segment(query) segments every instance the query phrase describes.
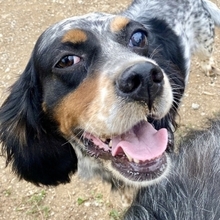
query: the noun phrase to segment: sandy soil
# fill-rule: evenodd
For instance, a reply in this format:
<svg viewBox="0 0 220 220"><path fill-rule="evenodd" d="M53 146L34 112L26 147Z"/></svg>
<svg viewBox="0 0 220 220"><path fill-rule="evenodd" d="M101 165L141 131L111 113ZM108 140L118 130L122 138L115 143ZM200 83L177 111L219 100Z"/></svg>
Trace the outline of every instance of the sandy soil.
<svg viewBox="0 0 220 220"><path fill-rule="evenodd" d="M4 158L0 157L0 220L5 219L64 219L92 219L98 220L115 219L119 219L123 211L117 194L111 195L109 186L104 184L97 180L89 182L84 182L73 176L71 184L62 185L56 188L38 188L24 181L19 182L9 169L4 167ZM18 75L22 73L29 58L35 42L40 34L50 25L64 18L95 11L113 12L118 11L127 6L130 0L113 1L111 0L92 0L94 1L82 0L71 1L67 0L34 0L30 1L26 0L0 0L0 85L1 103L7 93L7 89L16 79ZM180 115L179 120L180 128L177 135L183 135L188 129L201 127L205 126L207 117L213 117L219 110L220 104L218 99L220 95L220 76L210 78L205 76L202 72L197 59L194 59L189 81L188 88L185 94L180 110ZM219 62L220 58L218 51L220 51L220 31L217 30L214 56L216 63L216 67L220 68ZM220 6L220 0L212 0Z"/></svg>

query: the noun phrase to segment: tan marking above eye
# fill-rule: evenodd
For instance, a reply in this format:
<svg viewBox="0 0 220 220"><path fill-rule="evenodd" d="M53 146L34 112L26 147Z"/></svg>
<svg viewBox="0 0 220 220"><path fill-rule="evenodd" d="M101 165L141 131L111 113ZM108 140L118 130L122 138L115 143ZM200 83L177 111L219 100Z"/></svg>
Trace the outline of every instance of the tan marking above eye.
<svg viewBox="0 0 220 220"><path fill-rule="evenodd" d="M116 17L111 21L110 26L110 30L113 32L118 32L124 29L129 22L129 19L128 19L124 17L118 16Z"/></svg>
<svg viewBox="0 0 220 220"><path fill-rule="evenodd" d="M74 30L70 30L66 32L62 39L63 44L64 43L66 42L79 43L85 42L87 39L87 35L83 30L77 29L72 29Z"/></svg>

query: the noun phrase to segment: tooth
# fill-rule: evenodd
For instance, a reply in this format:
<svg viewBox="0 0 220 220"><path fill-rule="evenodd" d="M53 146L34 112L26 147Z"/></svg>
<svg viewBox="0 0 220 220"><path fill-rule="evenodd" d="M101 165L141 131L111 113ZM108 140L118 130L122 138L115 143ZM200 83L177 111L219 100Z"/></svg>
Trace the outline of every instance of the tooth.
<svg viewBox="0 0 220 220"><path fill-rule="evenodd" d="M132 157L131 157L125 152L124 152L130 162L132 162Z"/></svg>
<svg viewBox="0 0 220 220"><path fill-rule="evenodd" d="M133 159L135 163L139 164L140 162L140 160L134 159Z"/></svg>
<svg viewBox="0 0 220 220"><path fill-rule="evenodd" d="M112 147L112 141L111 139L108 145L110 146L108 147Z"/></svg>
<svg viewBox="0 0 220 220"><path fill-rule="evenodd" d="M104 143L105 143L106 139L102 138L98 138Z"/></svg>

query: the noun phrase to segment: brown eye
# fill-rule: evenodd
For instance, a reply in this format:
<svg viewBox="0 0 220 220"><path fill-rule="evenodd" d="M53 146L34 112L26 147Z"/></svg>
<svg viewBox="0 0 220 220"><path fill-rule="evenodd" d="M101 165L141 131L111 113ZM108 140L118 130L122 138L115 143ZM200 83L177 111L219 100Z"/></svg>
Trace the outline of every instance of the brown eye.
<svg viewBox="0 0 220 220"><path fill-rule="evenodd" d="M73 55L67 55L69 56L64 56L56 65L57 68L66 68L71 66L80 62L81 58L77 56Z"/></svg>
<svg viewBox="0 0 220 220"><path fill-rule="evenodd" d="M147 46L148 44L146 33L145 33L142 31L138 31L134 33L133 33L130 39L129 44L130 47L136 47L143 48Z"/></svg>

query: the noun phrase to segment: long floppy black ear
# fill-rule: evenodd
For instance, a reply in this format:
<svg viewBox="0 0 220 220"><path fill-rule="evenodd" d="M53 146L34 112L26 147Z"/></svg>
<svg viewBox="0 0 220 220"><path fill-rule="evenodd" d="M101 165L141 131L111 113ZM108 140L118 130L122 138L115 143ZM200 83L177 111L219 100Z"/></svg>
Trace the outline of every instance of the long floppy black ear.
<svg viewBox="0 0 220 220"><path fill-rule="evenodd" d="M77 159L74 151L70 144L59 134L56 127L45 114L42 110L42 94L38 76L33 65L33 61L30 60L24 72L11 88L11 93L5 101L0 109L0 140L2 143L2 152L7 157L6 166L10 163L12 164L12 170L17 174L20 179L24 179L37 185L43 184L46 185L57 185L61 183L66 183L70 181L70 174L76 171L77 167Z"/></svg>

